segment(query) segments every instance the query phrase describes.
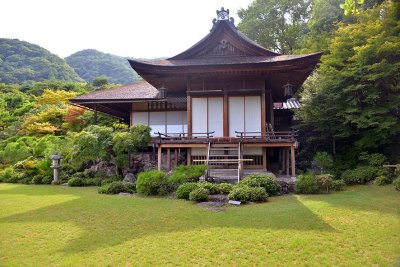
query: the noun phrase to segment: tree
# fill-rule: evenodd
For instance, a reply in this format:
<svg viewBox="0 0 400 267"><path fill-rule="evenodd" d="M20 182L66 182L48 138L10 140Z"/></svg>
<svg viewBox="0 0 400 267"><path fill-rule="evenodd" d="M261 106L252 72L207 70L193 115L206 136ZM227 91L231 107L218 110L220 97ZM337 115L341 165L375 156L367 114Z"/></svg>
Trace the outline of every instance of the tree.
<svg viewBox="0 0 400 267"><path fill-rule="evenodd" d="M348 148L346 153L351 153L355 150L362 151L383 150L387 147L395 146L400 137L400 31L400 3L393 1L389 1L370 10L361 11L355 15L357 22L353 24L340 24L329 46L330 53L322 57L322 63L319 72L320 78L313 92L309 92L309 98L302 102L304 108L300 115L305 124L320 132L325 139L335 137L343 140L341 142L350 142L354 147Z"/></svg>
<svg viewBox="0 0 400 267"><path fill-rule="evenodd" d="M102 87L108 84L109 82L108 83L108 78L104 76L99 76L101 77L96 77L93 81L93 86L98 87Z"/></svg>
<svg viewBox="0 0 400 267"><path fill-rule="evenodd" d="M293 53L294 50L299 48L301 40L306 34L308 30L307 22L310 17L310 8L311 0L256 0L246 9L239 9L238 14L242 21L239 23L238 28L251 38L256 41L261 45L267 48L280 53Z"/></svg>

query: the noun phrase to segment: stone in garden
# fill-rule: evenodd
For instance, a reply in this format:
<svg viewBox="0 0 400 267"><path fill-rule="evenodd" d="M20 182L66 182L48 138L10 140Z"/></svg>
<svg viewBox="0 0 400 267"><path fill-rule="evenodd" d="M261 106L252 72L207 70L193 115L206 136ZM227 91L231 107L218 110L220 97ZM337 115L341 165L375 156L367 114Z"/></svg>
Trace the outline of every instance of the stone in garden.
<svg viewBox="0 0 400 267"><path fill-rule="evenodd" d="M131 196L131 194L129 193L121 192L117 195L122 196Z"/></svg>
<svg viewBox="0 0 400 267"><path fill-rule="evenodd" d="M232 205L241 205L241 201L229 200L229 202L228 203Z"/></svg>
<svg viewBox="0 0 400 267"><path fill-rule="evenodd" d="M60 185L62 186L68 186L68 183L64 183L62 184Z"/></svg>
<svg viewBox="0 0 400 267"><path fill-rule="evenodd" d="M134 174L130 173L127 173L124 178L123 181L124 184L129 183L134 183L136 179L135 178Z"/></svg>

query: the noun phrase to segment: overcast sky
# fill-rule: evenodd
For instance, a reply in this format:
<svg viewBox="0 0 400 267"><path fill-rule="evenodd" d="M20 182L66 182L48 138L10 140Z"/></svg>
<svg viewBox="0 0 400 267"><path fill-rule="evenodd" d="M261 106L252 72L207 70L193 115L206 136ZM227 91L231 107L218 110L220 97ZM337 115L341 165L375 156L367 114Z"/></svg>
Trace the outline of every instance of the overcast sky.
<svg viewBox="0 0 400 267"><path fill-rule="evenodd" d="M230 8L230 16L235 17L235 25L239 20L236 14L240 7L246 8L253 0L111 0L0 0L0 38L15 38L37 44L60 56L65 57L80 50L92 48L103 52L140 58L170 57L187 49L207 34L212 26L212 19L216 17L216 10L222 7Z"/></svg>

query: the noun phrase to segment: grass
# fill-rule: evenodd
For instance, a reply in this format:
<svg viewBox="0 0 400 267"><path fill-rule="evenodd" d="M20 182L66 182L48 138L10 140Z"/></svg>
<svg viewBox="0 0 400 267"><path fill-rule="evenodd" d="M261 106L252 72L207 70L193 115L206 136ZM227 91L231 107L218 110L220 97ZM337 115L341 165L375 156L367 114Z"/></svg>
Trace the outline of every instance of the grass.
<svg viewBox="0 0 400 267"><path fill-rule="evenodd" d="M400 264L400 192L395 191L392 186L361 186L349 187L346 191L327 195L300 196L296 195L271 198L268 203L229 208L223 213L214 212L185 201L163 198L109 196L97 194L96 188L73 188L57 186L32 186L8 184L0 184L0 266L166 266L170 265L199 266L221 265L226 266L366 266L392 266Z"/></svg>

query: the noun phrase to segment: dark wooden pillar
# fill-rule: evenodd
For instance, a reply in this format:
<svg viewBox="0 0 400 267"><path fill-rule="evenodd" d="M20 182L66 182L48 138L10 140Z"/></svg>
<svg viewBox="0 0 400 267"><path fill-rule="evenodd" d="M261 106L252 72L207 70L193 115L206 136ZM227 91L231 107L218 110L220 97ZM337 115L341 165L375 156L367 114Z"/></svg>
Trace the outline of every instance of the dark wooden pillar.
<svg viewBox="0 0 400 267"><path fill-rule="evenodd" d="M187 148L187 165L191 165L191 148Z"/></svg>
<svg viewBox="0 0 400 267"><path fill-rule="evenodd" d="M189 94L187 97L187 114L188 130L188 136L191 137L192 135L192 102L191 97Z"/></svg>
<svg viewBox="0 0 400 267"><path fill-rule="evenodd" d="M225 92L223 99L223 133L224 137L229 137L229 101L228 94Z"/></svg>
<svg viewBox="0 0 400 267"><path fill-rule="evenodd" d="M171 157L170 148L167 148L167 170L170 171L171 169Z"/></svg>
<svg viewBox="0 0 400 267"><path fill-rule="evenodd" d="M293 144L291 147L291 172L291 176L293 177L296 177L295 168L295 148Z"/></svg>
<svg viewBox="0 0 400 267"><path fill-rule="evenodd" d="M158 160L157 158L158 162L157 160L158 165L158 169L159 171L161 170L162 158L162 149L160 145L158 148Z"/></svg>
<svg viewBox="0 0 400 267"><path fill-rule="evenodd" d="M266 170L267 170L268 166L267 165L267 148L262 148L263 164L263 169Z"/></svg>
<svg viewBox="0 0 400 267"><path fill-rule="evenodd" d="M285 153L286 157L285 155L286 161L286 170L285 174L287 175L291 175L289 173L290 162L289 164L289 149L287 148L285 148Z"/></svg>

